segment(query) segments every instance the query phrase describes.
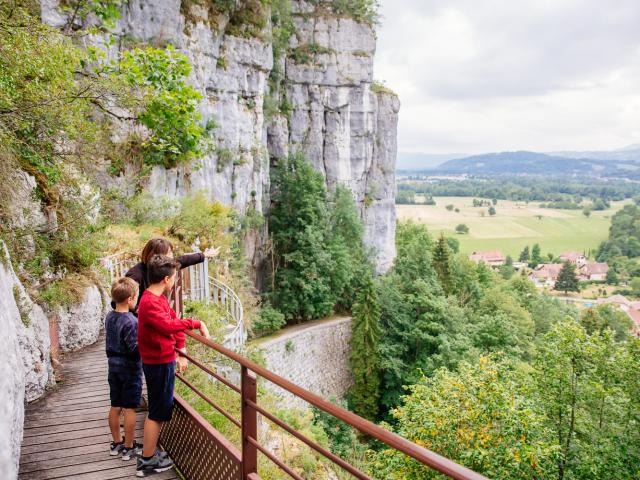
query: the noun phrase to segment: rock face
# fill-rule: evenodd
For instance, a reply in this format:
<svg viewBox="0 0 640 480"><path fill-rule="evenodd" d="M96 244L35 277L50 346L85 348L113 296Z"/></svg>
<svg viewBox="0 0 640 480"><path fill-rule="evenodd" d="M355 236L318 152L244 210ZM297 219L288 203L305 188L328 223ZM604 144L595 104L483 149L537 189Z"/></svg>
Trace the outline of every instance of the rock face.
<svg viewBox="0 0 640 480"><path fill-rule="evenodd" d="M190 82L204 97L200 107L204 121L214 120L218 127L211 132L216 148L196 165L168 170L156 166L145 188L155 196L179 197L203 189L209 198L232 206L241 214L251 208L265 213L269 206L269 171L271 163L298 151L302 152L325 177L328 188L342 183L351 189L365 224L365 242L375 250L378 269L381 273L390 267L395 255L395 182L396 136L399 102L396 96L385 89L375 88L373 81L373 59L375 52L375 33L370 25L330 13L325 2L290 1L293 29L286 55L279 55L275 64L268 11L264 34L245 37L231 35L228 16L212 14L210 10L187 0L131 0L125 4L115 35L119 40L115 48L126 48L132 41L158 45L170 43L189 57L193 68ZM259 269L265 232L260 232L260 241L253 241L247 250L255 271ZM43 19L53 24L61 22L54 0L42 0ZM277 97L270 79L275 68L280 77Z"/></svg>
<svg viewBox="0 0 640 480"><path fill-rule="evenodd" d="M313 322L301 328L286 329L276 337L261 343L258 348L264 356L266 368L302 387L327 399L333 397L342 400L353 381L349 366L351 330L351 318L345 317L327 321ZM280 396L287 407L298 408L307 408L309 404L277 387L270 388L275 395Z"/></svg>
<svg viewBox="0 0 640 480"><path fill-rule="evenodd" d="M109 304L98 287L93 285L86 288L82 300L74 305L63 308L59 308L55 315L57 322L60 349L64 352L76 350L96 342L100 333L102 327L105 314L105 309Z"/></svg>
<svg viewBox="0 0 640 480"><path fill-rule="evenodd" d="M2 330L0 337L0 350L3 354L3 360L0 364L0 433L0 470L6 478L16 478L23 430L24 402L36 399L44 393L44 388L53 383L53 373L49 357L50 349L48 320L42 310L31 301L24 288L13 271L6 246L0 242L0 308L0 323Z"/></svg>

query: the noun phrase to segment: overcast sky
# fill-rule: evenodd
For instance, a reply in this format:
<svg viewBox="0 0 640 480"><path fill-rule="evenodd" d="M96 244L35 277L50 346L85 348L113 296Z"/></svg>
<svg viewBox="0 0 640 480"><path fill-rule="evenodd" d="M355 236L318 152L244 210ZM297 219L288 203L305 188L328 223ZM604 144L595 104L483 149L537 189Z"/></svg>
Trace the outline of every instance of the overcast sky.
<svg viewBox="0 0 640 480"><path fill-rule="evenodd" d="M640 142L640 0L453 0L381 0L383 20L378 35L375 76L398 93L402 104L399 129L399 150L406 152L447 153L477 153L521 149L541 151L614 149Z"/></svg>

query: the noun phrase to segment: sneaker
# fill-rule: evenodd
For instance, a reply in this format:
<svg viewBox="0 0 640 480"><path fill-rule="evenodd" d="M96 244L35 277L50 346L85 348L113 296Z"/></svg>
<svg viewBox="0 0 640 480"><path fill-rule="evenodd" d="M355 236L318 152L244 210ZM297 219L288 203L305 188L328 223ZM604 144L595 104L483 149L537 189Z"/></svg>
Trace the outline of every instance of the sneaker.
<svg viewBox="0 0 640 480"><path fill-rule="evenodd" d="M134 441L132 447L127 449L126 445L122 450L122 460L127 461L136 456L140 456L142 452L143 445L138 443L139 442Z"/></svg>
<svg viewBox="0 0 640 480"><path fill-rule="evenodd" d="M110 445L110 455L112 456L116 456L120 454L124 448L124 441L117 443L112 441Z"/></svg>
<svg viewBox="0 0 640 480"><path fill-rule="evenodd" d="M161 456L157 451L152 458L146 460L140 456L137 459L137 464L136 475L139 477L144 477L150 473L157 473L166 471L174 466L174 462L167 456Z"/></svg>

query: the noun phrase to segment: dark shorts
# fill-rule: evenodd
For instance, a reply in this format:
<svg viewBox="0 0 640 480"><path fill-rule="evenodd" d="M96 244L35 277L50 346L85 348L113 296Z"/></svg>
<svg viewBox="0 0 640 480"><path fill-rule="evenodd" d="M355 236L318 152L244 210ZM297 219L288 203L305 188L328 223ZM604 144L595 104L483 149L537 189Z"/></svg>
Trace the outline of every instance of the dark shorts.
<svg viewBox="0 0 640 480"><path fill-rule="evenodd" d="M142 389L142 375L137 373L125 372L115 372L109 371L108 376L108 381L110 389L110 399L112 407L129 408L136 408L140 405Z"/></svg>
<svg viewBox="0 0 640 480"><path fill-rule="evenodd" d="M164 364L143 364L143 369L147 386L148 404L148 418L159 422L170 421L172 416L173 406L176 363L175 361Z"/></svg>

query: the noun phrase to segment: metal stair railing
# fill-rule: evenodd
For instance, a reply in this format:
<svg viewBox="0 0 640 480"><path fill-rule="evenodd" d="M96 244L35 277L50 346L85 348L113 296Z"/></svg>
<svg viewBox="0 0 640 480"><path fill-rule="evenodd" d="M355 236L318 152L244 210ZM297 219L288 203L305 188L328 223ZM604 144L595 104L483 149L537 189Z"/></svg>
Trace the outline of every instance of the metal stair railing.
<svg viewBox="0 0 640 480"><path fill-rule="evenodd" d="M244 322L244 310L243 305L239 297L233 289L219 280L209 276L209 282L213 303L219 306L225 311L230 322L231 331L224 335L224 344L237 351L241 351L244 347L247 337L247 333Z"/></svg>

